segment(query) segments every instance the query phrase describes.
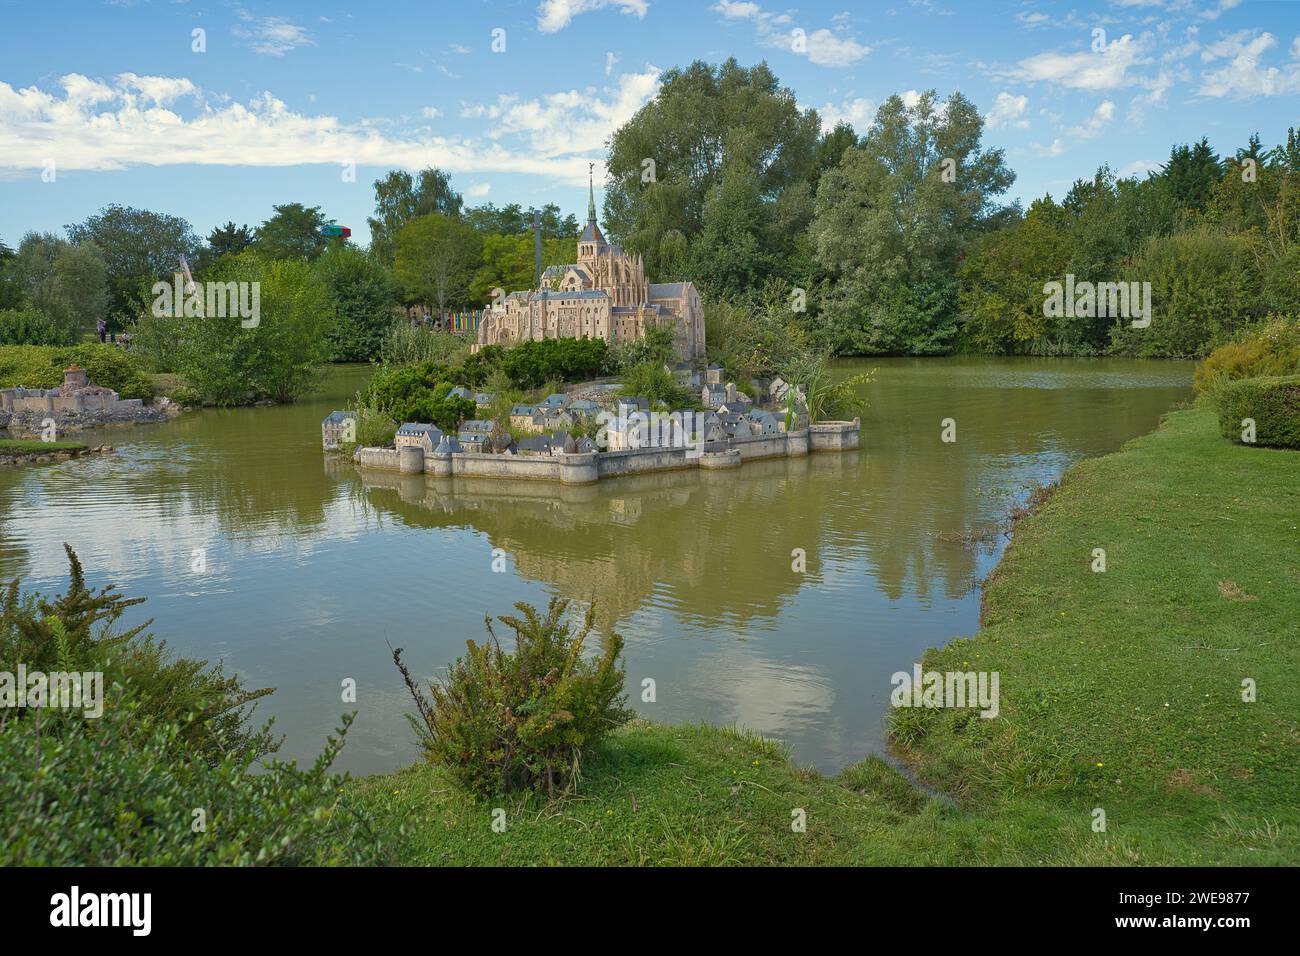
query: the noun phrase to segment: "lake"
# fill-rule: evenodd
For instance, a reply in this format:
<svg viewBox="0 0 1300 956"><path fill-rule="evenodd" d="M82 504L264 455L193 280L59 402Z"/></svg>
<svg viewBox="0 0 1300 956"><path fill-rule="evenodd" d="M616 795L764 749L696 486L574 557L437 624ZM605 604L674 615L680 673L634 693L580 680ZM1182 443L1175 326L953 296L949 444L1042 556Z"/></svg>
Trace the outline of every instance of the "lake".
<svg viewBox="0 0 1300 956"><path fill-rule="evenodd" d="M67 584L63 541L76 548L91 584L149 598L125 623L155 618L154 631L178 653L223 661L252 687L277 688L255 711L285 735L284 757L312 758L345 710L359 711L337 769L366 773L396 769L416 758L412 732L402 715L412 708L388 649L398 645L414 673L433 676L484 632L483 616L509 613L517 600L544 606L551 595L596 603L600 620L625 636L628 699L641 714L659 721L737 724L790 743L796 760L830 773L883 748L891 674L909 670L924 650L978 629L979 583L998 560L1006 539L992 531L1034 482L1049 483L1080 458L1105 454L1155 427L1162 412L1191 396L1192 363L1099 359L979 358L845 360L843 374L876 367L858 452L754 463L726 472L684 471L610 480L577 489L536 482L451 480L366 472L322 455L319 422L333 408L345 408L370 371L357 366L331 369L321 394L294 406L192 412L168 424L88 434L83 440L115 444L116 456L0 470L0 577L51 593ZM356 705L341 701L341 683L356 680ZM956 420L956 442L940 441L945 418ZM645 679L654 680L655 702L640 700ZM791 570L795 548L806 554L806 571ZM950 539L981 531L974 545Z"/></svg>

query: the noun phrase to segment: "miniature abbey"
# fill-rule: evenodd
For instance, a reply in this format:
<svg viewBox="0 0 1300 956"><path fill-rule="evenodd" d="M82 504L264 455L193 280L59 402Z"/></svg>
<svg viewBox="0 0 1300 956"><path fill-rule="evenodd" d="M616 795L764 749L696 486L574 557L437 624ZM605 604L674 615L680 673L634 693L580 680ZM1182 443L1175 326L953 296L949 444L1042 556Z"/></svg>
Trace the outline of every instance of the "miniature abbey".
<svg viewBox="0 0 1300 956"><path fill-rule="evenodd" d="M510 345L525 340L584 337L604 340L612 346L642 338L648 325L666 323L674 328L675 351L680 359L695 359L705 352L704 320L700 298L693 282L648 283L642 259L608 243L597 225L593 187L589 187L588 222L578 241L577 263L549 267L542 275L539 290L515 291L493 303L479 326L476 349L493 344Z"/></svg>

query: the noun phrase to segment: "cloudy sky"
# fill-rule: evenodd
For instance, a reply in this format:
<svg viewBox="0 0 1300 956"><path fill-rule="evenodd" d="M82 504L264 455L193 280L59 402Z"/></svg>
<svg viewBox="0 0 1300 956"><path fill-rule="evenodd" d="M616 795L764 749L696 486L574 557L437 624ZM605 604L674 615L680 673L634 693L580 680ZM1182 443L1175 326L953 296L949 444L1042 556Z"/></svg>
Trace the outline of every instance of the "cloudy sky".
<svg viewBox="0 0 1300 956"><path fill-rule="evenodd" d="M566 211L583 211L588 161L601 162L605 138L655 93L662 71L697 60L767 61L804 106L817 108L827 126L844 117L864 132L877 106L889 94L961 90L987 114L986 142L1006 148L1021 199L1062 190L1106 161L1125 174L1155 168L1173 144L1207 136L1220 153L1235 150L1256 130L1270 146L1300 120L1300 4L1283 0L1106 0L1085 4L1011 0L922 0L809 2L792 8L761 0L427 0L365 4L183 0L0 1L0 238L12 245L28 230L57 230L112 201L185 216L202 234L228 219L256 225L276 202L318 204L364 242L374 179L391 167L441 166L470 202L560 203Z"/></svg>

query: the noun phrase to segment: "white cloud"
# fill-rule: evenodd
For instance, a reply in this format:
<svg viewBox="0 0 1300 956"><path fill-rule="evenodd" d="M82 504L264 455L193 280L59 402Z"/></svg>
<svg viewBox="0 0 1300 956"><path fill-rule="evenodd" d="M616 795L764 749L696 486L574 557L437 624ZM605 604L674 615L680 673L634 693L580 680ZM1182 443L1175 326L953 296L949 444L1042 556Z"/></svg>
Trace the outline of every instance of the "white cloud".
<svg viewBox="0 0 1300 956"><path fill-rule="evenodd" d="M614 67L620 58L613 52L607 52L605 56L605 76L611 76Z"/></svg>
<svg viewBox="0 0 1300 956"><path fill-rule="evenodd" d="M463 45L456 43L449 44L449 49L453 52L462 55L466 55L471 52L469 48Z"/></svg>
<svg viewBox="0 0 1300 956"><path fill-rule="evenodd" d="M1121 179L1136 176L1140 178L1149 173L1156 172L1162 168L1162 164L1156 161L1139 159L1127 164L1118 170L1118 175Z"/></svg>
<svg viewBox="0 0 1300 956"><path fill-rule="evenodd" d="M526 137L531 150L547 157L602 149L605 141L612 132L629 120L636 111L657 93L660 69L649 65L644 72L620 75L617 88L570 90L525 100L513 95L500 95L494 104L465 104L461 110L461 117L489 119L496 122L486 135L494 139L514 134Z"/></svg>
<svg viewBox="0 0 1300 956"><path fill-rule="evenodd" d="M1008 72L1007 76L1029 82L1047 82L1069 88L1099 91L1121 88L1141 81L1129 73L1130 68L1141 62L1142 43L1127 34L1109 43L1103 52L1084 52L1066 53L1046 52L1021 60L1015 69Z"/></svg>
<svg viewBox="0 0 1300 956"><path fill-rule="evenodd" d="M1019 129L1027 129L1030 125L1029 121L1023 118L1028 106L1028 99L1025 95L1016 96L1004 91L997 95L992 109L986 114L985 119L989 129L995 129L1005 127L1011 127Z"/></svg>
<svg viewBox="0 0 1300 956"><path fill-rule="evenodd" d="M1243 0L1218 0L1217 5L1200 12L1199 16L1204 19L1209 20L1215 20L1223 13L1239 6Z"/></svg>
<svg viewBox="0 0 1300 956"><path fill-rule="evenodd" d="M276 16L257 18L241 11L240 16L249 26L236 25L232 30L233 35L247 41L250 49L259 54L278 57L301 46L314 45L314 41L304 28L283 17Z"/></svg>
<svg viewBox="0 0 1300 956"><path fill-rule="evenodd" d="M207 95L186 78L120 75L110 84L77 74L63 76L55 93L34 86L18 89L0 81L0 170L38 170L50 158L63 170L106 171L131 167L188 164L253 167L280 167L339 162L416 169L432 165L452 172L479 175L496 172L540 175L577 186L587 183L587 153L598 150L605 136L655 92L658 70L650 67L646 73L621 78L619 89L605 102L588 92L589 104L572 103L573 94L556 94L527 104L517 103L509 121L530 144L513 149L491 138L429 136L426 132L391 130L380 120L346 123L333 116L296 113L268 90L244 105L221 95ZM185 111L160 105L159 99L193 96ZM576 136L548 122L567 117L578 122Z"/></svg>
<svg viewBox="0 0 1300 956"><path fill-rule="evenodd" d="M491 187L491 183L472 183L463 191L466 197L472 199L483 199L490 193Z"/></svg>
<svg viewBox="0 0 1300 956"><path fill-rule="evenodd" d="M821 28L810 31L795 25L790 14L775 14L764 10L756 3L745 0L720 0L709 8L722 16L724 20L753 23L757 32L757 43L807 57L810 62L823 66L838 67L849 66L873 52L871 47L860 42L847 32L847 18L838 15L831 20L835 23L835 29Z"/></svg>
<svg viewBox="0 0 1300 956"><path fill-rule="evenodd" d="M1228 58L1231 62L1219 69L1202 74L1198 95L1217 98L1227 96L1237 99L1250 99L1265 96L1292 94L1300 91L1300 40L1292 44L1290 61L1283 67L1261 67L1260 60L1277 42L1273 35L1266 32L1256 35L1251 31L1242 31L1206 47L1201 58L1207 62Z"/></svg>
<svg viewBox="0 0 1300 956"><path fill-rule="evenodd" d="M537 8L537 28L544 33L555 33L565 28L578 15L612 6L618 8L622 13L644 18L648 10L648 0L544 0Z"/></svg>
<svg viewBox="0 0 1300 956"><path fill-rule="evenodd" d="M1113 101L1107 100L1099 104L1093 114L1085 124L1073 126L1069 132L1075 137L1081 139L1089 139L1098 137L1113 120L1115 113L1115 105Z"/></svg>
<svg viewBox="0 0 1300 956"><path fill-rule="evenodd" d="M727 19L736 19L740 20L751 19L757 19L761 13L761 9L757 3L749 2L732 2L732 0L721 0L712 9L721 14Z"/></svg>
<svg viewBox="0 0 1300 956"><path fill-rule="evenodd" d="M860 134L872 125L877 107L871 100L864 98L845 99L840 104L827 103L818 109L822 132L828 132L842 121L848 123Z"/></svg>
<svg viewBox="0 0 1300 956"><path fill-rule="evenodd" d="M840 36L828 29L823 28L806 35L806 50L809 61L819 65L832 66L847 66L870 54L871 47L859 43L852 37Z"/></svg>
<svg viewBox="0 0 1300 956"><path fill-rule="evenodd" d="M1064 145L1059 138L1053 140L1049 146L1044 146L1038 143L1033 143L1032 148L1038 155L1054 157L1061 155L1064 151Z"/></svg>
<svg viewBox="0 0 1300 956"><path fill-rule="evenodd" d="M424 107L421 111L421 115L426 118L432 119L440 117L443 115L443 111L439 108L429 106L431 107Z"/></svg>

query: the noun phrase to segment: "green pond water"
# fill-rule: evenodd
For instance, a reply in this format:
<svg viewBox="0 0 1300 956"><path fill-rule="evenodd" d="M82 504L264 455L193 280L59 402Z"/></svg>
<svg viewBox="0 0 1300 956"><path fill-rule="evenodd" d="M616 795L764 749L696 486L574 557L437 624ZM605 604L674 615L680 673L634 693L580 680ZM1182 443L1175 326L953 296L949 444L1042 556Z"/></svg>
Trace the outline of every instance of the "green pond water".
<svg viewBox="0 0 1300 956"><path fill-rule="evenodd" d="M972 546L943 540L940 534L992 528L1033 482L1048 483L1078 459L1106 453L1155 427L1162 412L1190 397L1191 364L1118 360L975 359L844 361L844 373L877 367L858 452L754 463L723 473L678 472L611 480L579 489L534 482L430 479L359 471L321 454L320 420L342 406L369 374L366 368L333 368L320 395L295 406L194 412L170 423L88 435L118 446L116 456L0 470L0 576L49 592L66 583L65 541L77 549L91 582L150 599L127 623L154 617L154 630L179 653L224 661L253 687L276 687L255 713L274 718L288 757L311 758L344 710L359 711L338 769L361 773L395 769L416 757L405 713L411 706L385 642L402 647L414 673L433 676L483 632L484 615L509 612L517 600L543 606L551 594L597 603L600 618L625 636L629 701L645 716L661 721L739 724L790 743L797 761L831 772L882 748L892 673L909 670L922 651L978 629L979 583L997 561L1006 542L1000 535ZM956 443L940 441L944 418L956 419ZM356 705L343 703L341 684L356 680ZM792 572L792 550L804 549L808 570ZM655 681L656 702L640 700L645 678ZM493 571L493 550L505 552L504 571ZM206 567L195 571L195 549L202 549ZM1093 545L1080 541L1082 563Z"/></svg>

